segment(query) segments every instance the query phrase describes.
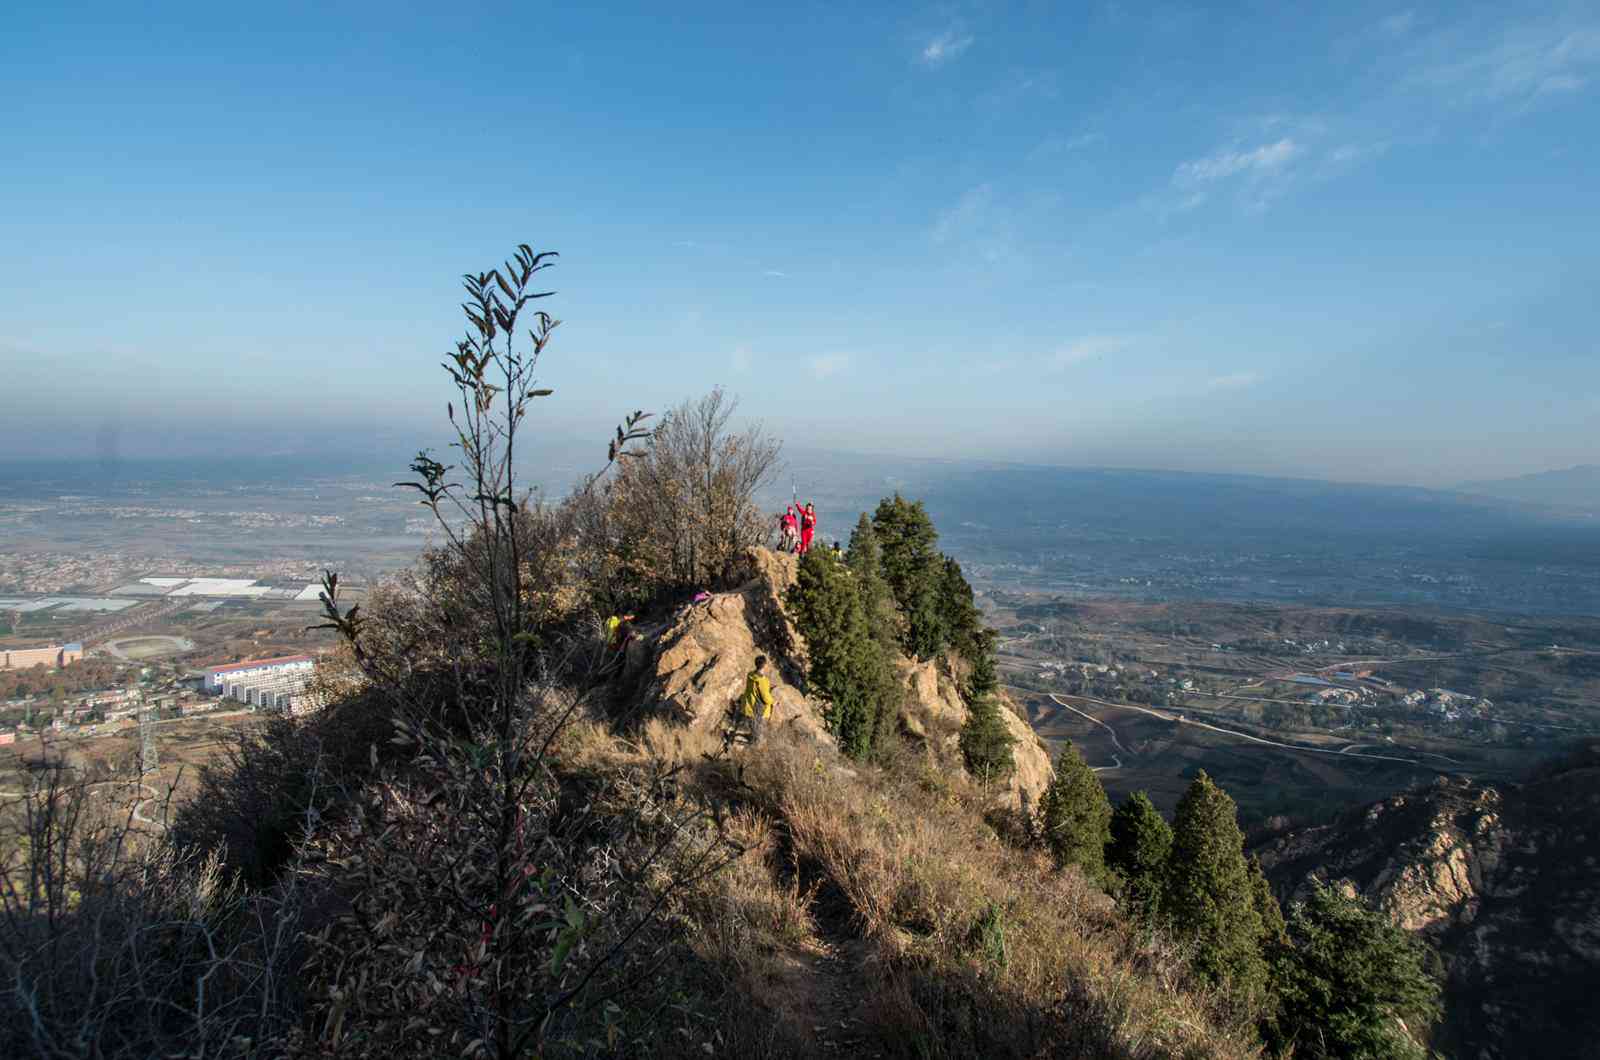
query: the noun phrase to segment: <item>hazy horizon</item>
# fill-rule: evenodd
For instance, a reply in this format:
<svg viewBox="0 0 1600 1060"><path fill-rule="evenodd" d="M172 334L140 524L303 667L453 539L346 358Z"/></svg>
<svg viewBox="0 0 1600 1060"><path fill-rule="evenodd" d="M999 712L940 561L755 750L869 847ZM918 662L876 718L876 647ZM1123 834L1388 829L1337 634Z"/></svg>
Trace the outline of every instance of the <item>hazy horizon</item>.
<svg viewBox="0 0 1600 1060"><path fill-rule="evenodd" d="M31 458L0 454L0 491L26 494L29 483L79 481L85 488L167 481L191 481L221 488L229 483L248 484L255 477L306 476L308 481L368 477L384 480L406 478L410 457L422 446L450 464L450 443L441 437L423 441L397 439L389 446L370 445L361 450L313 450L174 456L129 456L119 451L77 456L49 455ZM1473 486L1510 485L1526 480L1538 481L1567 472L1592 473L1600 479L1600 465L1578 465L1499 479L1466 480L1438 485L1225 470L1198 470L1144 465L1078 464L1034 460L896 453L831 446L782 445L779 477L786 482L796 468L805 468L810 476L823 476L829 466L845 461L851 473L881 474L887 483L908 469L977 471L982 469L1159 476L1168 475L1389 489L1471 493ZM588 473L603 471L605 460L604 431L595 441L572 437L544 438L521 447L524 484L551 494L561 494ZM1574 497L1573 506L1592 506L1592 497Z"/></svg>
<svg viewBox="0 0 1600 1060"><path fill-rule="evenodd" d="M1436 487L1600 463L1600 239L1592 197L1600 151L1600 4L1578 1L1510 11L1499 5L1355 4L1321 12L1167 7L1144 15L1111 3L1065 12L1002 4L721 12L667 19L652 9L519 13L489 22L374 6L229 11L175 3L157 12L20 4L3 18L0 133L22 150L1 194L0 453L11 460L407 453L441 434L447 390L436 362L458 334L459 273L493 266L521 240L561 252L547 309L564 321L546 361L545 431L560 440L602 437L631 408L662 409L721 383L787 443L871 454L1280 476Z"/></svg>

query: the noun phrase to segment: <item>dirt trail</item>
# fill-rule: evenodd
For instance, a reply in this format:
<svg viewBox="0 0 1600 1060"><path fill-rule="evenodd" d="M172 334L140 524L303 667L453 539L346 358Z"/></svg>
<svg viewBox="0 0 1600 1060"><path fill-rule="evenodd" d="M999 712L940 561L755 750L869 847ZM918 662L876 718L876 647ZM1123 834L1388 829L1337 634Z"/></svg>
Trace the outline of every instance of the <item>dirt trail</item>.
<svg viewBox="0 0 1600 1060"><path fill-rule="evenodd" d="M776 1008L782 1009L802 1036L810 1039L818 1055L834 1054L853 1057L877 1057L882 1055L865 1032L868 1025L864 1009L870 993L863 969L869 950L868 944L855 933L849 901L831 880L805 868L797 870L792 865L774 874L780 886L791 886L798 871L803 892L810 894L809 909L814 929L807 942L787 955L780 981L773 986L783 995L772 997Z"/></svg>
<svg viewBox="0 0 1600 1060"><path fill-rule="evenodd" d="M861 971L867 948L864 941L853 937L840 925L828 925L824 919L818 919L818 952L810 961L810 987L802 992L804 1003L799 1014L807 1021L802 1025L812 1033L820 1049L852 1056L877 1056L865 1031L864 1007L868 994Z"/></svg>
<svg viewBox="0 0 1600 1060"><path fill-rule="evenodd" d="M770 864L774 888L802 896L812 927L804 940L783 950L765 988L768 1005L809 1046L804 1055L873 1058L884 1054L869 1034L866 1007L874 991L864 971L872 948L857 932L850 900L820 864L796 857L781 818L774 822L778 843L777 857Z"/></svg>

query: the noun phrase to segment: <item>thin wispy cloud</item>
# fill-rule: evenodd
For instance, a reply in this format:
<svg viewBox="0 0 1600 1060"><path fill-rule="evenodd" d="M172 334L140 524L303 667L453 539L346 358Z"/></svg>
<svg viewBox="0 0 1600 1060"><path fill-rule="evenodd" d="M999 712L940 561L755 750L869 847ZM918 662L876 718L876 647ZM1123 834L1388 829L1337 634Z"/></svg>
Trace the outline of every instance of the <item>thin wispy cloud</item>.
<svg viewBox="0 0 1600 1060"><path fill-rule="evenodd" d="M779 278L787 278L788 274L784 271L773 269L768 269L763 271L762 275L766 277Z"/></svg>
<svg viewBox="0 0 1600 1060"><path fill-rule="evenodd" d="M834 353L836 354L816 355L810 358L807 363L808 369L814 379L821 381L845 372L849 367L850 359L847 354Z"/></svg>
<svg viewBox="0 0 1600 1060"><path fill-rule="evenodd" d="M1542 97L1574 94L1589 86L1600 69L1600 21L1581 25L1550 25L1514 28L1496 43L1472 49L1456 35L1440 35L1431 48L1440 60L1423 65L1411 75L1410 82L1444 92L1457 103L1532 102Z"/></svg>
<svg viewBox="0 0 1600 1060"><path fill-rule="evenodd" d="M1219 193L1244 211L1254 213L1264 211L1294 184L1302 160L1309 156L1309 148L1294 136L1284 136L1251 148L1232 146L1202 157L1179 162L1172 173L1170 194L1157 198L1159 211L1170 216L1191 211L1210 201Z"/></svg>
<svg viewBox="0 0 1600 1060"><path fill-rule="evenodd" d="M1240 371L1211 378L1206 385L1206 389L1212 391L1236 390L1255 386L1262 382L1264 378L1260 373L1252 371Z"/></svg>
<svg viewBox="0 0 1600 1060"><path fill-rule="evenodd" d="M1239 175L1261 177L1280 172L1303 152L1303 148L1292 139L1286 137L1270 144L1265 144L1247 151L1225 150L1206 157L1182 162L1176 168L1173 179L1176 184L1191 186L1217 181Z"/></svg>
<svg viewBox="0 0 1600 1060"><path fill-rule="evenodd" d="M1124 335L1100 334L1079 338L1051 354L1045 359L1045 369L1050 372L1061 372L1073 366L1085 363L1100 357L1124 350L1133 344L1132 338Z"/></svg>
<svg viewBox="0 0 1600 1060"><path fill-rule="evenodd" d="M935 245L953 247L974 260L993 265L1018 259L1018 239L1014 210L1011 205L1000 200L991 184L985 183L969 189L951 206L937 213L928 236Z"/></svg>
<svg viewBox="0 0 1600 1060"><path fill-rule="evenodd" d="M953 29L944 32L928 41L921 50L920 59L923 64L932 67L936 67L955 59L969 48L975 40L971 35L963 34Z"/></svg>
<svg viewBox="0 0 1600 1060"><path fill-rule="evenodd" d="M1417 23L1416 12L1412 9L1407 9L1386 16L1379 21L1379 27L1384 34L1393 37L1400 37L1409 33Z"/></svg>
<svg viewBox="0 0 1600 1060"><path fill-rule="evenodd" d="M1386 150L1388 146L1384 141L1375 143L1363 144L1352 143L1340 145L1327 153L1327 161L1336 165L1346 165L1379 154Z"/></svg>
<svg viewBox="0 0 1600 1060"><path fill-rule="evenodd" d="M964 192L954 205L940 212L936 218L931 233L932 241L941 244L949 243L958 236L973 229L986 215L993 200L993 186L985 182Z"/></svg>
<svg viewBox="0 0 1600 1060"><path fill-rule="evenodd" d="M1067 136L1053 133L1047 136L1028 153L1031 159L1074 154L1106 139L1102 133L1096 131Z"/></svg>

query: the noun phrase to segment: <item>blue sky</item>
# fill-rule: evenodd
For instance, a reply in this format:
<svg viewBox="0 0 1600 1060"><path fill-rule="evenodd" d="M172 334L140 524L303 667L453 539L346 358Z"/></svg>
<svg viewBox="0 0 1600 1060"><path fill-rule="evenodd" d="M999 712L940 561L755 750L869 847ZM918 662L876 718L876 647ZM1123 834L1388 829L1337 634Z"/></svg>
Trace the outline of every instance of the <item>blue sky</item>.
<svg viewBox="0 0 1600 1060"><path fill-rule="evenodd" d="M438 432L445 395L436 359L459 332L456 276L498 261L520 240L562 252L552 309L565 322L546 364L548 433L564 438L605 432L626 408L660 408L720 383L791 444L1068 464L1243 471L1430 485L1600 461L1600 4L1286 5L640 5L501 5L504 17L443 5L43 5L22 1L0 12L0 447L10 456L91 454L110 443L132 456L384 448Z"/></svg>

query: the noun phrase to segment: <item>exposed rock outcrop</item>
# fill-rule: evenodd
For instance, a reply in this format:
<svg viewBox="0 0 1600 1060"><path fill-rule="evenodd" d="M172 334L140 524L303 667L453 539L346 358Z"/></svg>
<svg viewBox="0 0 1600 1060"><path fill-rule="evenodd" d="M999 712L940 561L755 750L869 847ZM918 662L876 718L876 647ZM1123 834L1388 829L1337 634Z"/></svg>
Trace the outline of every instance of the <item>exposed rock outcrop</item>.
<svg viewBox="0 0 1600 1060"><path fill-rule="evenodd" d="M1600 1007L1593 1002L1600 979L1600 744L1521 784L1491 786L1458 778L1440 778L1430 788L1385 799L1332 825L1292 832L1261 845L1257 851L1281 898L1292 899L1314 880L1345 881L1438 950L1446 972L1446 1017L1438 1044L1447 1055L1464 1057L1587 1056L1600 1033Z"/></svg>
<svg viewBox="0 0 1600 1060"><path fill-rule="evenodd" d="M967 718L967 707L947 662L901 659L897 667L907 692L901 708L901 728L945 731L946 751L953 756L958 756L959 729ZM1052 764L1043 742L1020 715L1005 693L1001 692L1002 707L1000 714L1013 738L1013 752L1016 768L1006 782L1012 805L1035 806L1051 780Z"/></svg>
<svg viewBox="0 0 1600 1060"><path fill-rule="evenodd" d="M795 555L751 548L739 558L731 590L712 594L708 600L680 608L665 624L641 627L629 647L623 683L633 704L668 713L694 728L723 725L757 654L767 655L775 700L774 719L778 725L795 725L832 747L835 743L822 724L823 703L804 694L806 661L804 642L784 609L783 594L796 580L798 565ZM947 741L966 719L967 707L947 664L900 659L896 666L907 691L900 718L901 730L925 740L942 733ZM1013 749L1018 766L1008 785L1014 802L1024 793L1032 806L1049 782L1051 766L1046 750L1029 726L1008 706L1001 712L1017 741Z"/></svg>
<svg viewBox="0 0 1600 1060"><path fill-rule="evenodd" d="M735 589L711 594L709 600L680 608L665 625L641 628L629 648L626 680L636 690L631 697L649 709L665 711L695 729L725 724L731 704L742 694L746 677L757 654L767 655L775 702L774 722L779 725L796 725L832 746L833 740L822 725L821 705L803 693L805 663L802 642L783 608L782 594L796 579L797 557L764 549L751 549L741 556L734 575Z"/></svg>

